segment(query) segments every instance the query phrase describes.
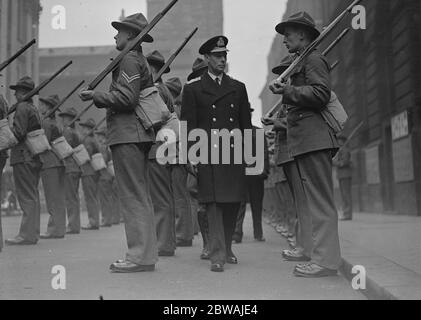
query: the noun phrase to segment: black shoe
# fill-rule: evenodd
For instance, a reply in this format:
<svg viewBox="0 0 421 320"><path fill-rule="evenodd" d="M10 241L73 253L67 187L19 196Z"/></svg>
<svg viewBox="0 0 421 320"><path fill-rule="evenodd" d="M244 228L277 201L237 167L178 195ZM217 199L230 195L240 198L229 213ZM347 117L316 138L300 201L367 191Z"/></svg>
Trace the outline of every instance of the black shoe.
<svg viewBox="0 0 421 320"><path fill-rule="evenodd" d="M81 227L82 230L99 230L99 227L97 227L90 225L85 226L87 227Z"/></svg>
<svg viewBox="0 0 421 320"><path fill-rule="evenodd" d="M170 257L175 256L175 252L173 251L159 251L158 254L158 256L165 257Z"/></svg>
<svg viewBox="0 0 421 320"><path fill-rule="evenodd" d="M229 264L238 264L238 259L234 256L230 256L226 258L226 262Z"/></svg>
<svg viewBox="0 0 421 320"><path fill-rule="evenodd" d="M200 259L203 260L210 260L210 254L207 250L203 250L200 256Z"/></svg>
<svg viewBox="0 0 421 320"><path fill-rule="evenodd" d="M318 265L313 263L308 263L310 264L302 265L297 265L294 270L294 275L298 277L313 278L319 278L324 277L337 276L337 270L334 270L322 267Z"/></svg>
<svg viewBox="0 0 421 320"><path fill-rule="evenodd" d="M211 270L213 272L223 272L224 270L224 268L222 264L216 263L217 264L212 264L211 267L210 271Z"/></svg>
<svg viewBox="0 0 421 320"><path fill-rule="evenodd" d="M63 236L56 236L51 234L45 233L46 234L41 234L40 237L40 239L62 239L65 237Z"/></svg>
<svg viewBox="0 0 421 320"><path fill-rule="evenodd" d="M120 260L110 265L110 271L113 273L125 273L146 272L150 272L155 270L155 265L140 265L133 263L129 261L122 261Z"/></svg>
<svg viewBox="0 0 421 320"><path fill-rule="evenodd" d="M288 261L301 262L309 262L311 259L308 257L302 254L302 251L297 249L293 249L295 250L283 250L282 253L281 252L283 258Z"/></svg>
<svg viewBox="0 0 421 320"><path fill-rule="evenodd" d="M191 240L178 240L176 244L177 247L192 247L193 245L193 241Z"/></svg>
<svg viewBox="0 0 421 320"><path fill-rule="evenodd" d="M101 224L101 227L108 227L106 228L112 227L112 224Z"/></svg>
<svg viewBox="0 0 421 320"><path fill-rule="evenodd" d="M5 240L5 244L10 246L17 245L36 245L37 243L37 241L32 241L26 240L21 237L18 236L18 237L10 239Z"/></svg>
<svg viewBox="0 0 421 320"><path fill-rule="evenodd" d="M66 234L75 235L76 234L80 234L80 231L75 231L68 229L66 232Z"/></svg>

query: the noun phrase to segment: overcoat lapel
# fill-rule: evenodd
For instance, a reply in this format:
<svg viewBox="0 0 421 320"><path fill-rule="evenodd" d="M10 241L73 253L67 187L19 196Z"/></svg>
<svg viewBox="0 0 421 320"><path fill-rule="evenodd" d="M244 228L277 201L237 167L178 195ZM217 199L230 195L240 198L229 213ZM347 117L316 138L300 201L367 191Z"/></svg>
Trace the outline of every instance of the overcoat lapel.
<svg viewBox="0 0 421 320"><path fill-rule="evenodd" d="M232 84L231 80L228 76L224 74L221 85L219 86L214 82L207 72L205 72L201 79L202 85L202 91L207 94L212 96L211 100L213 104L227 95L236 91Z"/></svg>

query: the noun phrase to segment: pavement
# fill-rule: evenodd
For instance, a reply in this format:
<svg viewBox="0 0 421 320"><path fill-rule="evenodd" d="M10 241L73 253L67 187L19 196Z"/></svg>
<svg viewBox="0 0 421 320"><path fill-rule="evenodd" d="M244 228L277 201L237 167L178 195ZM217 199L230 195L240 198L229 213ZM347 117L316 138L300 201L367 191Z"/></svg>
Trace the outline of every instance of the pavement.
<svg viewBox="0 0 421 320"><path fill-rule="evenodd" d="M35 299L70 300L96 300L101 297L106 300L115 299L178 300L293 300L297 299L312 300L365 300L366 298L360 291L354 290L344 276L316 279L295 278L292 274L295 264L283 261L280 256L281 250L288 247L286 243L269 225L264 225L265 243L255 242L252 237L251 215L248 211L245 222L243 243L235 245L233 249L239 260L239 265L226 265L225 273L213 273L209 271L209 262L200 260L201 246L200 236L195 238L193 248L178 248L175 257L160 258L156 272L128 274L111 274L108 270L110 263L124 256L126 245L123 225L106 228L96 231L84 231L79 235L74 235L58 240L40 240L36 246L14 247L6 246L0 254L0 299L18 299L31 300ZM14 237L18 229L21 217L3 217L4 238ZM65 290L54 290L52 284L55 275L51 270L58 265L65 267ZM41 232L45 231L48 216L43 214ZM83 219L86 224L86 213L83 213Z"/></svg>
<svg viewBox="0 0 421 320"><path fill-rule="evenodd" d="M354 215L353 221L340 222L339 229L340 233L343 262L342 273L350 280L357 274L352 274L352 269L355 265L364 267L366 274L366 289L361 291L370 299L409 300L421 299L421 217L360 213Z"/></svg>

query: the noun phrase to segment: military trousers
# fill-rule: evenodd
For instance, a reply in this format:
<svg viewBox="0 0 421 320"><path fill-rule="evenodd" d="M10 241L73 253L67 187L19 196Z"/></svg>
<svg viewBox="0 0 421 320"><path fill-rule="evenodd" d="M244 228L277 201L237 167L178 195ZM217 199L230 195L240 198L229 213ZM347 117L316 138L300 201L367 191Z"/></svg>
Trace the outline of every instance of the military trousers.
<svg viewBox="0 0 421 320"><path fill-rule="evenodd" d="M217 263L221 264L225 264L226 258L233 255L232 248L232 239L235 229L238 211L241 203L206 203L206 213L208 221L209 233L209 247L210 259L213 264Z"/></svg>
<svg viewBox="0 0 421 320"><path fill-rule="evenodd" d="M80 205L79 188L81 176L81 172L75 172L71 173L65 173L65 195L67 216L68 222L67 229L71 232L75 233L79 233L81 225L80 210Z"/></svg>
<svg viewBox="0 0 421 320"><path fill-rule="evenodd" d="M188 172L185 166L181 165L174 165L172 172L172 186L174 198L176 218L176 234L177 240L189 241L193 240L194 236L194 222L191 209L191 205L189 200L190 196L189 192L187 188L187 180Z"/></svg>
<svg viewBox="0 0 421 320"><path fill-rule="evenodd" d="M118 189L117 180L114 178L112 182L112 189L113 205L114 209L113 210L113 214L112 223L116 225L119 224L120 224L121 220L120 208L120 204L118 196Z"/></svg>
<svg viewBox="0 0 421 320"><path fill-rule="evenodd" d="M111 146L112 155L118 187L118 197L119 195L121 213L124 219L128 250L126 257L127 260L140 265L154 265L158 260L158 256L156 232L156 228L154 218L154 210L150 192L150 186L148 168L148 153L150 148L150 144L140 144L122 144Z"/></svg>
<svg viewBox="0 0 421 320"><path fill-rule="evenodd" d="M0 158L0 182L2 178L2 176L3 170L6 163L7 158ZM0 213L0 252L2 251L3 245L3 239L2 226L1 215L1 211ZM0 184L0 189L1 187L1 182Z"/></svg>
<svg viewBox="0 0 421 320"><path fill-rule="evenodd" d="M350 177L348 178L343 178L339 179L339 185L341 194L342 204L343 214L344 218L351 219L352 219L353 215L352 202L352 178Z"/></svg>
<svg viewBox="0 0 421 320"><path fill-rule="evenodd" d="M297 216L296 212L293 197L287 180L280 182L276 183L276 189L281 205L281 212L282 222L288 229L289 233L295 234L297 225L296 220L296 216Z"/></svg>
<svg viewBox="0 0 421 320"><path fill-rule="evenodd" d="M247 197L251 206L253 226L254 236L255 239L259 239L263 237L262 220L263 201L264 193L264 181L262 177L256 176L247 176ZM237 218L235 231L235 235L241 240L243 236L243 224L246 212L247 202L245 201L241 203L239 210Z"/></svg>
<svg viewBox="0 0 421 320"><path fill-rule="evenodd" d="M89 225L93 227L100 227L100 208L98 198L98 182L99 178L97 174L94 175L82 176L82 188L84 193L85 201L88 213Z"/></svg>
<svg viewBox="0 0 421 320"><path fill-rule="evenodd" d="M41 172L41 176L46 202L47 210L50 216L49 217L47 228L47 234L60 237L65 235L66 231L66 218L65 195L65 167L56 167L54 168L43 169Z"/></svg>
<svg viewBox="0 0 421 320"><path fill-rule="evenodd" d="M115 200L113 194L113 179L108 179L100 178L98 184L98 196L101 210L102 220L102 224L110 227L113 223L114 214L115 206L114 202Z"/></svg>
<svg viewBox="0 0 421 320"><path fill-rule="evenodd" d="M39 240L40 230L40 203L38 187L40 178L41 164L39 161L32 161L17 164L13 166L13 173L18 201L23 212L19 233L19 236L25 240L32 242L36 242Z"/></svg>
<svg viewBox="0 0 421 320"><path fill-rule="evenodd" d="M333 193L332 170L332 151L326 150L306 154L295 158L294 162L285 165L284 170L291 188L294 198L298 218L297 245L303 248L303 252L306 256L311 257L313 262L323 267L336 270L340 267L341 259L338 231L338 214L335 206Z"/></svg>
<svg viewBox="0 0 421 320"><path fill-rule="evenodd" d="M156 160L151 159L149 162L149 176L151 196L153 204L157 238L158 252L174 252L176 249L175 212L172 184L172 173L173 167L171 166L159 164Z"/></svg>

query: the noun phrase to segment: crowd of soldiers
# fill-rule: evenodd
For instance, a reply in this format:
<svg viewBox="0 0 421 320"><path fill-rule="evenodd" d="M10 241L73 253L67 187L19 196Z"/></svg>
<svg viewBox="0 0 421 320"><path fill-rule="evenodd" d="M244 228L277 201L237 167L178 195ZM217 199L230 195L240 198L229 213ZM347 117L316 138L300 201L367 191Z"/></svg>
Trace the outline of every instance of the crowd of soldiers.
<svg viewBox="0 0 421 320"><path fill-rule="evenodd" d="M265 142L265 165L259 175L246 176L246 164L233 164L234 144L230 145L231 160L229 164L215 163L163 164L157 160L157 151L164 142L157 141L155 128L146 128L136 113L139 96L156 88L169 111L187 124L188 132L200 128L210 136L218 133L215 129L252 130L256 140L258 127L253 127L251 121L252 113L245 84L226 75L228 38L216 35L199 48L200 57L193 63L192 72L183 88L180 78L171 78L165 82L157 76L165 64L165 58L156 50L144 56L141 43L126 54L112 73L112 83L108 93L84 88L78 95L84 101L93 101L95 107L106 110L107 126L99 130L93 119L79 122L79 131L74 124L77 113L73 107L57 114L61 122L52 111L59 102L58 96L40 97L38 109L31 100L23 97L35 87L32 78L24 77L11 87L17 100L16 111L11 129L18 142L11 150L11 159L17 195L23 214L20 230L15 238L6 240L7 245L34 245L40 239L56 239L80 233L80 229L95 230L124 222L128 248L125 258L111 263L110 272L123 273L153 271L159 257L175 256L176 247L192 247L196 219L203 239L203 250L199 258L210 260L212 272L223 272L225 264L237 264L238 260L232 249L232 242L242 242L242 228L247 202L251 203L255 241L264 241L262 226L262 210L283 235L289 239L292 250L283 250L282 255L286 260L304 262L296 266L294 274L298 276L315 277L335 275L340 265L340 254L337 223L338 218L333 198L332 173L332 159L339 147L336 136L318 113L330 100L329 66L325 57L315 49L286 83L274 81L270 87L274 94L283 94L283 105L275 119L262 118L262 123L274 127L267 132L265 141L254 141L252 145ZM98 171L88 162L80 166L71 155L62 161L52 149L33 157L25 140L28 133L43 128L50 144L62 135L72 148L84 145L90 157L100 153L106 163L113 164ZM280 75L292 62L293 56L301 51L319 35L312 18L307 13L298 13L276 27L277 31L285 36L285 43L291 53L273 72ZM117 50L123 51L149 23L139 12L111 25L119 32L115 37ZM47 208L50 215L46 233L40 236L40 206L38 187L40 177L44 188ZM88 225L81 227L79 189L81 181L89 219ZM219 148L220 159L227 150L209 142L208 149ZM0 158L2 169L8 153L1 151ZM142 41L152 43L154 38L147 34ZM7 117L7 110L0 110L1 119ZM169 66L164 73L172 72Z"/></svg>

